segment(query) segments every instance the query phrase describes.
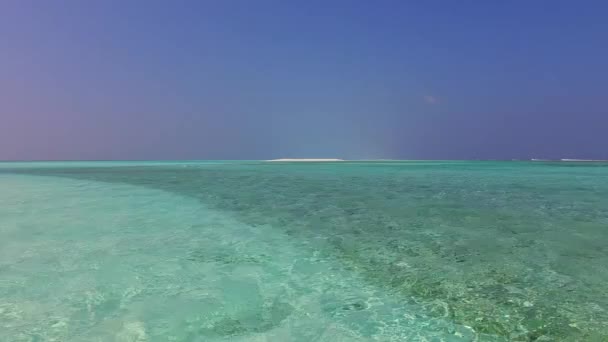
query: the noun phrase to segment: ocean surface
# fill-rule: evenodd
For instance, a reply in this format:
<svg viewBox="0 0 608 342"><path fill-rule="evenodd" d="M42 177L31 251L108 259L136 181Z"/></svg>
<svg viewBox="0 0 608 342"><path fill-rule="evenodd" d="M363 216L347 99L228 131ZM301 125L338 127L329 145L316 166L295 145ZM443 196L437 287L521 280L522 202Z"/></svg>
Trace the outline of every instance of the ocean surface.
<svg viewBox="0 0 608 342"><path fill-rule="evenodd" d="M608 163L526 162L349 162L325 163L211 162L56 162L0 163L0 341L329 341L608 341Z"/></svg>

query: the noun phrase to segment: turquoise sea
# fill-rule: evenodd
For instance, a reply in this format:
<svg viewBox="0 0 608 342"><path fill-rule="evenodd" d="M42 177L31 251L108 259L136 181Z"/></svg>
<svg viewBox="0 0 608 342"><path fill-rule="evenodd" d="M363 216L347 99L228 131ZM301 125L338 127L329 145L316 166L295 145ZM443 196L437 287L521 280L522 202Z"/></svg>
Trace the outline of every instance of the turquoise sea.
<svg viewBox="0 0 608 342"><path fill-rule="evenodd" d="M608 341L608 163L524 162L396 162L274 163L251 161L183 162L56 162L0 163L0 341L327 341Z"/></svg>

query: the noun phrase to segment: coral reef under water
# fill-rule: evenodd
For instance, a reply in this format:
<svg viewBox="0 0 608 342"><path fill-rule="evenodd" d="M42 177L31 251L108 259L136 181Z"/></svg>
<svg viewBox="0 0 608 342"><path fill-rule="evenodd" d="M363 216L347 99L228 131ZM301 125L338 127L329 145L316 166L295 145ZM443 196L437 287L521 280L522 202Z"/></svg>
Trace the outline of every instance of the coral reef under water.
<svg viewBox="0 0 608 342"><path fill-rule="evenodd" d="M605 229L608 225L608 166L601 164L583 165L532 163L446 162L410 162L356 163L344 162L337 164L295 164L233 163L207 165L164 165L103 168L95 167L9 170L18 174L52 176L113 184L124 184L179 195L230 216L233 224L218 224L197 216L191 217L181 242L184 267L256 274L244 289L235 288L227 293L259 293L252 304L237 295L235 305L246 309L225 308L220 305L187 330L189 336L238 337L266 334L280 340L282 326L306 341L314 330L294 322L315 311L324 321L340 324L333 337L383 339L416 338L493 341L608 341L608 250ZM205 243L193 238L197 231L216 234L213 241ZM156 208L169 214L176 206L159 204ZM247 230L226 229L231 225L245 225ZM263 287L258 280L263 269L266 278ZM316 329L314 337L322 339L323 333ZM228 237L231 232L240 235L238 239ZM301 303L311 294L316 299ZM201 276L201 283L214 282Z"/></svg>

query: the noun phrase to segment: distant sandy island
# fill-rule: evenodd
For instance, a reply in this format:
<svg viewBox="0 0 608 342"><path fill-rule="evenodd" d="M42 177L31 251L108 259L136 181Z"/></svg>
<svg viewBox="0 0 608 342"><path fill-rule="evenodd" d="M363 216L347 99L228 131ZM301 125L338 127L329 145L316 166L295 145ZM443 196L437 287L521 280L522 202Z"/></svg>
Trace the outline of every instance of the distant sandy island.
<svg viewBox="0 0 608 342"><path fill-rule="evenodd" d="M342 159L331 159L333 158L325 159L307 159L287 158L281 158L283 159L278 159L268 160L266 161L273 162L336 162L345 161Z"/></svg>
<svg viewBox="0 0 608 342"><path fill-rule="evenodd" d="M534 158L530 160L532 161L536 161L555 162L608 162L608 160L596 159L561 159L557 160L553 159L534 159Z"/></svg>

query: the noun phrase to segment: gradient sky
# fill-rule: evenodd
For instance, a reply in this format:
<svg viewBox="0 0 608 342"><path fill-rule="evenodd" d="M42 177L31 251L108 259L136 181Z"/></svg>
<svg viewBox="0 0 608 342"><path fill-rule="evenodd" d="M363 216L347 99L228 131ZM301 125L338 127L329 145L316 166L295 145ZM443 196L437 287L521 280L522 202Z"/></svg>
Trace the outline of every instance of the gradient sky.
<svg viewBox="0 0 608 342"><path fill-rule="evenodd" d="M50 1L4 0L0 2L0 159L256 159L295 157L439 159L608 158L608 1L387 1L325 0L289 1L246 0L212 1Z"/></svg>

